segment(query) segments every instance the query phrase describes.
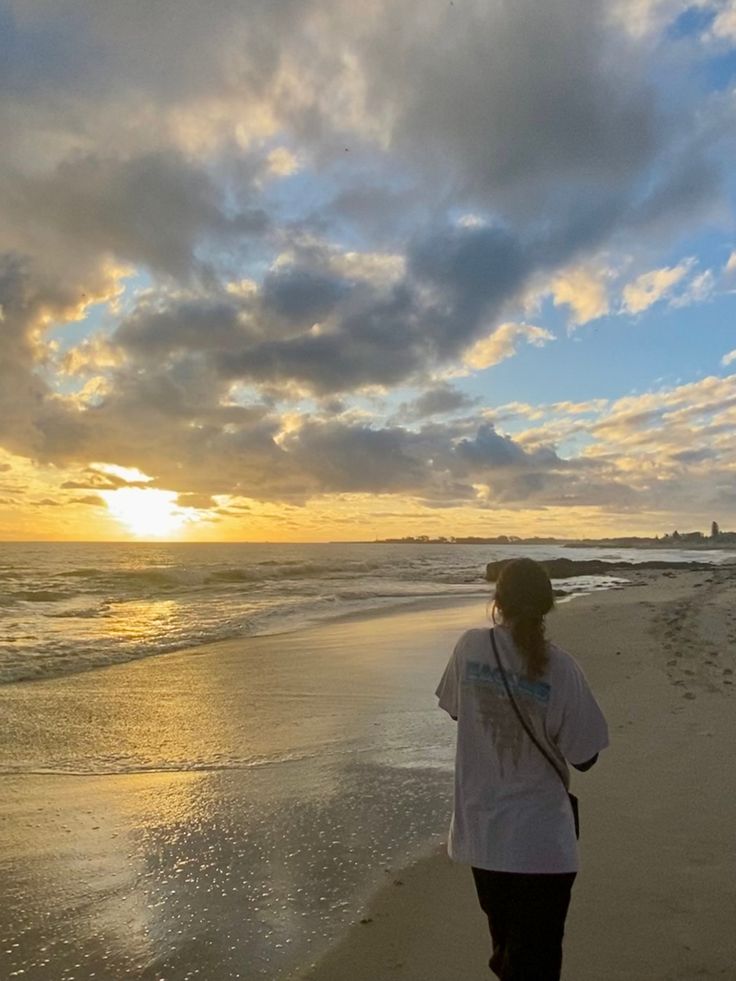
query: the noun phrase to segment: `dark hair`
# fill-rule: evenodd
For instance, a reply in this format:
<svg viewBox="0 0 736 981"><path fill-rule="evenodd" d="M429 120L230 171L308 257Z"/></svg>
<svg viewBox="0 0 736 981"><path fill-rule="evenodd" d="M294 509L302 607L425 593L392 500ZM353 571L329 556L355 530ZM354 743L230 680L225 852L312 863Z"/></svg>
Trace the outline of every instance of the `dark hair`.
<svg viewBox="0 0 736 981"><path fill-rule="evenodd" d="M525 662L528 675L532 678L538 677L544 673L548 661L544 628L544 616L554 607L554 596L549 576L539 563L529 558L513 559L503 566L497 581L493 609L498 608L511 629L513 639Z"/></svg>

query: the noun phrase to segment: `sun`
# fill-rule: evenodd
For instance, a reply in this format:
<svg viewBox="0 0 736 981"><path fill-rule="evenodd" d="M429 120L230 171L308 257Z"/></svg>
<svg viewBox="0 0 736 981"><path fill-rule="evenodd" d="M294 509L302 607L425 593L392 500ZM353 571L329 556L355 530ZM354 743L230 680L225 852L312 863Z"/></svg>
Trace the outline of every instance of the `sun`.
<svg viewBox="0 0 736 981"><path fill-rule="evenodd" d="M121 488L114 490L101 492L110 513L136 536L162 538L170 536L180 530L184 525L202 520L195 509L178 506L176 502L178 497L176 492L162 490L139 488Z"/></svg>

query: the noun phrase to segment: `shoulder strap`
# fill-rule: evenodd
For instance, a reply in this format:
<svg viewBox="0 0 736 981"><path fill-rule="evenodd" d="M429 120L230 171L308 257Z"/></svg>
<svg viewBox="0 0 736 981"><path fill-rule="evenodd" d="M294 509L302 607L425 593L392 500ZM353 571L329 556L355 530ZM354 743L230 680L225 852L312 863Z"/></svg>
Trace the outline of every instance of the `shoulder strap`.
<svg viewBox="0 0 736 981"><path fill-rule="evenodd" d="M496 662L500 672L509 698L516 714L522 726L534 744L547 760L553 768L567 790L568 785L561 771L551 756L540 743L527 723L513 695L505 672L501 662L493 629L489 631L492 646Z"/></svg>

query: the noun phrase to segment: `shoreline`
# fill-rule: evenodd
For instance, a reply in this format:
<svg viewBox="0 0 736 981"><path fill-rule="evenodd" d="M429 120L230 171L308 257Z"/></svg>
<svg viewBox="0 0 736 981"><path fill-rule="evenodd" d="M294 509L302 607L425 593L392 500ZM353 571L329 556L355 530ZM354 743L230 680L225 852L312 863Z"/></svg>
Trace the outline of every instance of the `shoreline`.
<svg viewBox="0 0 736 981"><path fill-rule="evenodd" d="M0 680L0 693L6 686L43 683L148 660L198 652L205 653L212 648L219 648L223 645L248 643L252 639L290 635L340 622L379 618L407 612L427 611L475 605L488 596L488 603L492 599L493 581L483 580L478 582L476 592L468 593L425 595L393 600L387 603L309 617L297 622L278 625L271 629L261 629L254 632L204 640L198 644L184 643L164 650L154 650L145 654L134 654L104 663L79 664L72 669L67 668L31 676ZM626 566L624 576L616 575L616 563L602 562L604 566L611 565L610 576L606 571L590 573L572 574L561 579L594 579L609 578L613 580L610 584L566 592L555 589L556 604L565 603L606 590L626 588L637 583L637 577L641 571L636 563ZM681 563L674 563L676 571L692 571L683 568ZM727 564L713 563L713 568L728 568ZM736 561L732 567L736 571Z"/></svg>
<svg viewBox="0 0 736 981"><path fill-rule="evenodd" d="M0 759L28 768L41 759L57 767L56 773L1 775L0 834L5 873L0 926L12 952L7 974L22 967L27 981L61 981L80 963L99 977L245 979L333 981L448 981L487 975L485 929L466 868L450 864L442 849L451 800L453 729L431 695L459 632L485 620L482 596L434 609L380 611L318 624L293 633L222 642L53 680L3 686L7 724L0 736ZM560 606L549 618L549 635L578 658L608 716L613 744L590 774L576 774L575 789L581 798L583 868L573 896L566 949L565 981L590 981L590 963L598 965L596 981L716 978L736 957L726 913L736 899L731 877L736 795L724 791L734 772L724 770L719 747L732 743L736 576L716 567L712 572L639 573L629 587L597 591ZM76 776L62 770L81 760L96 771ZM631 940L631 952L619 950L622 934Z"/></svg>

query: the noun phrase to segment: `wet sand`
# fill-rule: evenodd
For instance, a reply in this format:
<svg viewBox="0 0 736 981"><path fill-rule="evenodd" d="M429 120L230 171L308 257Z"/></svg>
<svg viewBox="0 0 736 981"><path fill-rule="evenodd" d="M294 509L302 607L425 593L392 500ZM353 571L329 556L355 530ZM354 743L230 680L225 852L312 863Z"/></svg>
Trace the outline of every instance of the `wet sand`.
<svg viewBox="0 0 736 981"><path fill-rule="evenodd" d="M11 685L0 691L0 899L0 976L46 981L126 978L159 979L310 978L314 981L406 978L439 981L488 977L485 928L466 869L452 865L440 849L449 816L453 726L435 707L432 691L459 631L483 622L484 608L476 602L347 619L292 634L221 644L52 681ZM575 779L582 809L583 869L576 884L568 927L566 980L732 978L736 954L733 932L736 787L733 671L736 666L736 582L726 569L711 573L639 574L635 585L562 604L550 622L550 635L579 657L608 715L613 743L594 770Z"/></svg>
<svg viewBox="0 0 736 981"><path fill-rule="evenodd" d="M451 647L464 624L482 619L485 607L476 600L337 621L300 632L225 643L52 680L4 686L0 693L0 976L47 981L94 978L192 979L279 978L323 952L355 919L389 866L410 860L441 840L448 816L452 748L432 694Z"/></svg>

